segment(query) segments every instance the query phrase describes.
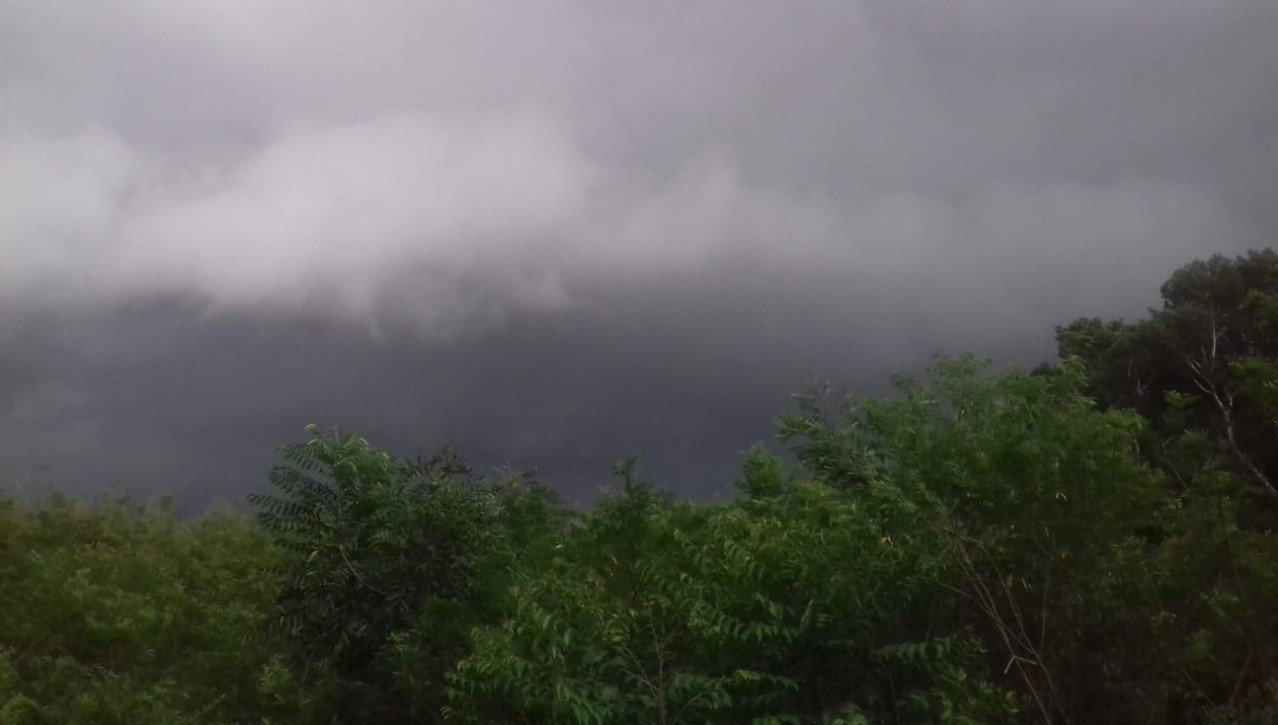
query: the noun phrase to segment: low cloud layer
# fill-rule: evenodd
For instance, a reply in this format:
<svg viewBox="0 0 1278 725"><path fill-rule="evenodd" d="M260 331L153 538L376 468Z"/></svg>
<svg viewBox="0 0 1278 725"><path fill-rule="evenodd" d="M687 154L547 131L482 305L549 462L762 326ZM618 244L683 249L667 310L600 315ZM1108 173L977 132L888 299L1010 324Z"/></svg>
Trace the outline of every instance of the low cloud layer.
<svg viewBox="0 0 1278 725"><path fill-rule="evenodd" d="M1148 287L1168 266L1147 256L1179 261L1198 253L1206 240L1263 241L1209 189L1171 180L1136 178L1106 184L989 182L956 195L891 190L842 200L747 184L730 157L698 156L668 178L640 179L590 158L562 125L542 116L443 117L413 113L348 126L294 127L243 158L196 169L175 168L97 127L64 137L10 138L0 162L10 208L5 218L3 288L10 305L67 310L178 295L206 304L209 312L254 312L273 317L320 316L378 331L387 325L429 339L481 333L511 310L548 312L606 303L606 290L616 283L661 286L666 279L752 268L751 282L767 292L767 277L806 278L811 286L908 281L929 293L964 298L983 309L1024 306L1050 314L1082 300L1105 310L1148 296ZM1112 274L1137 275L1136 284L1115 285Z"/></svg>
<svg viewBox="0 0 1278 725"><path fill-rule="evenodd" d="M0 3L0 415L0 476L30 483L54 466L61 484L96 490L112 482L149 491L159 478L187 477L195 490L241 491L268 450L312 419L370 428L419 451L450 437L494 460L557 457L573 481L631 447L648 449L669 478L727 477L734 453L761 436L790 391L815 374L866 386L939 350L970 349L1024 362L1050 355L1051 326L1079 315L1139 315L1169 271L1194 257L1272 244L1278 227L1278 43L1278 7L1264 0L926 3L602 2L454 3L263 0L188 6L148 1ZM231 481L205 470L223 464Z"/></svg>

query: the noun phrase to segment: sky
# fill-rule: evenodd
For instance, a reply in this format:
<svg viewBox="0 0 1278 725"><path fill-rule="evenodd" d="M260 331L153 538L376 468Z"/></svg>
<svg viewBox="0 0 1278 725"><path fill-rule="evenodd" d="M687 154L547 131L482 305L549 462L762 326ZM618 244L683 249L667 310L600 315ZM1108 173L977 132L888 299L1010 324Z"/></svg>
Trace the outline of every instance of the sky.
<svg viewBox="0 0 1278 725"><path fill-rule="evenodd" d="M791 408L790 394L820 380L879 395L892 372L921 369L935 353L968 351L1027 366L1054 356L1053 327L1080 316L1137 317L1157 302L1160 281L1190 259L1272 245L1278 234L1278 4L1270 0L805 0L500 0L220 0L0 0L0 486L25 493L51 486L89 496L116 490L144 498L167 492L196 507L262 488L277 445L305 439L305 424L336 425L408 456L456 443L482 468L535 466L571 502L595 499L619 456L644 452L648 475L684 496L726 497L744 450L773 440L773 419Z"/></svg>

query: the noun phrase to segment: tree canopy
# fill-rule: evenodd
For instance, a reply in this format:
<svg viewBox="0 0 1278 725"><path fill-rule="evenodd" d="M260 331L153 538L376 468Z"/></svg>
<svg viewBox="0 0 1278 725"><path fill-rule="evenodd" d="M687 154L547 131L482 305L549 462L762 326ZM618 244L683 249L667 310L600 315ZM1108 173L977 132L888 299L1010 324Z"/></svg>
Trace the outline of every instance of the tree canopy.
<svg viewBox="0 0 1278 725"><path fill-rule="evenodd" d="M358 436L310 427L308 441L283 447L268 490L249 498L249 515L226 509L194 520L113 498L88 504L57 495L36 506L7 498L0 506L0 723L729 723L772 724L1184 723L1254 725L1278 722L1278 395L1278 254L1268 251L1189 263L1163 285L1163 306L1137 322L1082 319L1056 329L1061 361L1030 373L968 356L940 359L920 378L898 377L893 395L876 399L809 390L777 424L778 446L754 448L743 463L733 499L708 505L681 500L644 479L639 458L618 463L614 492L587 510L569 510L532 471L484 477L450 447L426 458L401 459Z"/></svg>

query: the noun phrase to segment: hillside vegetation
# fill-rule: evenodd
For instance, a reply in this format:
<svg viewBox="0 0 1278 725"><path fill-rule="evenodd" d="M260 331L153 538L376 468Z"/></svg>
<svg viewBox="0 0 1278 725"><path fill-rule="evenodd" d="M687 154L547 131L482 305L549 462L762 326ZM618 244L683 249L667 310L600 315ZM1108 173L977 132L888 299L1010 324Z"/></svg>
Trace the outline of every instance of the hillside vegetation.
<svg viewBox="0 0 1278 725"><path fill-rule="evenodd" d="M283 447L267 493L249 497L254 517L223 511L193 521L117 499L88 504L57 496L40 505L0 503L0 723L647 723L860 724L1099 723L1273 724L1278 719L1278 253L1189 263L1163 285L1163 306L1137 322L1081 319L1057 330L1062 362L1031 371L997 370L973 356L939 360L922 379L896 379L897 395L877 400L812 390L777 424L782 456L759 447L744 461L733 500L706 506L679 500L644 481L637 458L618 463L616 492L585 512L571 512L532 474L482 479L454 449L415 461L395 458L359 436L311 431L309 441Z"/></svg>

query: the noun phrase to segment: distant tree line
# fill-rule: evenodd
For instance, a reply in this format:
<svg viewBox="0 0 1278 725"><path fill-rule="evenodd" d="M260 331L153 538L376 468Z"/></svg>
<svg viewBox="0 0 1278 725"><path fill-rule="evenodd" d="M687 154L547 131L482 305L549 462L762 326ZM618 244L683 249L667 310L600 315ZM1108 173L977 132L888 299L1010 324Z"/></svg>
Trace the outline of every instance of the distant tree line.
<svg viewBox="0 0 1278 725"><path fill-rule="evenodd" d="M1137 322L1082 319L1057 329L1061 361L1029 372L995 369L974 356L938 360L922 379L898 378L892 398L870 399L812 390L777 424L786 457L756 448L744 462L733 500L704 506L676 499L644 480L636 458L617 464L617 491L586 512L569 511L533 474L481 478L454 449L418 461L396 458L360 437L311 429L308 442L283 447L270 492L249 497L255 518L224 511L192 521L116 499L89 505L59 495L34 508L9 499L0 504L0 723L540 723L956 724L1002 723L1266 725L1278 720L1278 253L1266 251L1189 263L1162 286L1163 306Z"/></svg>

